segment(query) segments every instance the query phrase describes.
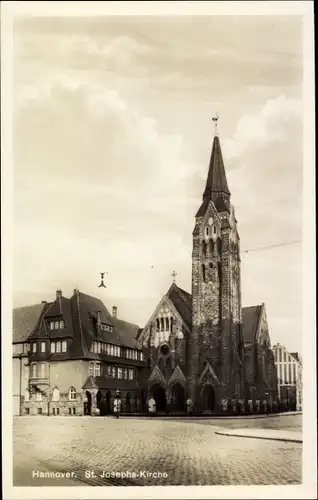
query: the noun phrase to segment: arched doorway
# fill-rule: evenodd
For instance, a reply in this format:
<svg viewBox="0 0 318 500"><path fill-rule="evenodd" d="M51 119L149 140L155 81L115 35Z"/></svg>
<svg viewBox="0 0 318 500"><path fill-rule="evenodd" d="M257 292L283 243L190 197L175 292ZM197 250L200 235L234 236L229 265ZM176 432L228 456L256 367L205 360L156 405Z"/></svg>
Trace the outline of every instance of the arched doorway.
<svg viewBox="0 0 318 500"><path fill-rule="evenodd" d="M172 411L185 411L185 394L184 389L181 385L177 383L177 384L173 385L171 392L171 407Z"/></svg>
<svg viewBox="0 0 318 500"><path fill-rule="evenodd" d="M91 415L91 411L92 401L91 393L88 391L87 390L85 394L86 398L86 401L84 403L84 415Z"/></svg>
<svg viewBox="0 0 318 500"><path fill-rule="evenodd" d="M154 384L151 389L151 393L156 402L156 411L161 412L166 410L166 396L164 388L160 385L158 384Z"/></svg>
<svg viewBox="0 0 318 500"><path fill-rule="evenodd" d="M110 391L107 391L106 394L106 414L110 414L111 412L111 395Z"/></svg>
<svg viewBox="0 0 318 500"><path fill-rule="evenodd" d="M104 416L106 413L106 403L102 393L100 389L97 393L96 397L96 401L97 407L98 408L100 412L100 416Z"/></svg>
<svg viewBox="0 0 318 500"><path fill-rule="evenodd" d="M202 395L203 410L212 411L215 409L215 392L212 386L211 385L207 385L203 388Z"/></svg>

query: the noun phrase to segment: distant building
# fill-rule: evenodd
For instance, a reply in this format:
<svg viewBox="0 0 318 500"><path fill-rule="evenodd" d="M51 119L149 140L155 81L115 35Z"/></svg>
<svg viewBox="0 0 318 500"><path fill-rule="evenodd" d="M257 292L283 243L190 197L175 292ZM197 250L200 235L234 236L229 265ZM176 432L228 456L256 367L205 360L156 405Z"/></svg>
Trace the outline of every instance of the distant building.
<svg viewBox="0 0 318 500"><path fill-rule="evenodd" d="M281 403L291 409L302 410L302 364L298 352L289 353L285 347L278 343L273 348L274 358L277 369L278 383L278 395Z"/></svg>

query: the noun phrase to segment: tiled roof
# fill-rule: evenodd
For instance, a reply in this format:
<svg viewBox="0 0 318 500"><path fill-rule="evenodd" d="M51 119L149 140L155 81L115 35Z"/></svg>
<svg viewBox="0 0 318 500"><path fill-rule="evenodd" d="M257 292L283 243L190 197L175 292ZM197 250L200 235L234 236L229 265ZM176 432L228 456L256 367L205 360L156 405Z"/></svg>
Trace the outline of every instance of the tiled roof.
<svg viewBox="0 0 318 500"><path fill-rule="evenodd" d="M244 343L251 343L255 341L256 333L258 325L261 309L262 305L253 306L247 307L242 308L243 330L243 335Z"/></svg>
<svg viewBox="0 0 318 500"><path fill-rule="evenodd" d="M139 386L136 380L118 379L111 378L104 376L98 377L88 377L84 384L82 388L85 389L89 389L96 388L114 390L124 390L126 391L139 389Z"/></svg>
<svg viewBox="0 0 318 500"><path fill-rule="evenodd" d="M192 298L190 294L177 286L174 282L169 290L167 295L189 328L191 328L192 322Z"/></svg>
<svg viewBox="0 0 318 500"><path fill-rule="evenodd" d="M112 318L115 329L119 335L120 339L122 345L129 348L137 349L141 349L141 347L137 340L136 340L140 330L139 326L125 321L117 318Z"/></svg>
<svg viewBox="0 0 318 500"><path fill-rule="evenodd" d="M35 328L45 305L44 303L34 305L15 308L13 310L13 343L26 342L29 336Z"/></svg>

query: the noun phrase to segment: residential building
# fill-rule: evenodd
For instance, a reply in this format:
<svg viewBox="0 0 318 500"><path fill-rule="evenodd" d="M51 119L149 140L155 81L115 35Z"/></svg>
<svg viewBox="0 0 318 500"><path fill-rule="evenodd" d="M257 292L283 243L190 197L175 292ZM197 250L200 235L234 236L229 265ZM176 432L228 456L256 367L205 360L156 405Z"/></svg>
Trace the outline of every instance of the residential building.
<svg viewBox="0 0 318 500"><path fill-rule="evenodd" d="M302 410L302 363L299 355L297 352L289 353L285 347L278 342L273 348L274 358L277 369L278 379L278 394L281 404L287 408L297 410Z"/></svg>

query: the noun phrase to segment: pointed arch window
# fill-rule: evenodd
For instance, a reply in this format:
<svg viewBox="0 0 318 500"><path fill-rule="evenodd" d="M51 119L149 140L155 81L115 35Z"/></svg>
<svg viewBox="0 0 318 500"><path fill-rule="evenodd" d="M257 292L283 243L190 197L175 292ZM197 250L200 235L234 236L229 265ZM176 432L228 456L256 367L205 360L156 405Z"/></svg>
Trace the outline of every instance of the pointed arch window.
<svg viewBox="0 0 318 500"><path fill-rule="evenodd" d="M207 253L207 246L206 241L202 241L202 255L205 257Z"/></svg>
<svg viewBox="0 0 318 500"><path fill-rule="evenodd" d="M160 318L160 321L161 331L164 331L164 318Z"/></svg>
<svg viewBox="0 0 318 500"><path fill-rule="evenodd" d="M170 330L171 334L173 330L173 321L174 321L172 317L170 319Z"/></svg>
<svg viewBox="0 0 318 500"><path fill-rule="evenodd" d="M166 317L165 321L166 319L166 326L165 330L168 331L170 330L169 325L169 317Z"/></svg>
<svg viewBox="0 0 318 500"><path fill-rule="evenodd" d="M206 265L202 264L202 279L204 283L206 280L206 271L205 266Z"/></svg>
<svg viewBox="0 0 318 500"><path fill-rule="evenodd" d="M55 387L52 392L52 401L59 401L60 399L60 392L58 388L56 387Z"/></svg>
<svg viewBox="0 0 318 500"><path fill-rule="evenodd" d="M213 240L210 239L208 244L209 252L209 256L211 256L212 258L213 254L214 246Z"/></svg>
<svg viewBox="0 0 318 500"><path fill-rule="evenodd" d="M156 320L156 330L159 331L160 331L160 322L158 317Z"/></svg>

